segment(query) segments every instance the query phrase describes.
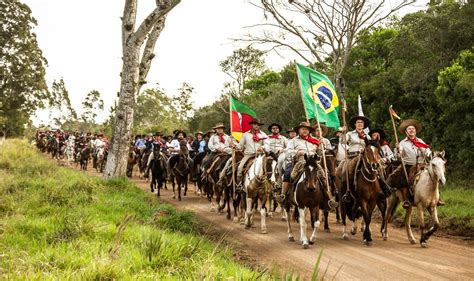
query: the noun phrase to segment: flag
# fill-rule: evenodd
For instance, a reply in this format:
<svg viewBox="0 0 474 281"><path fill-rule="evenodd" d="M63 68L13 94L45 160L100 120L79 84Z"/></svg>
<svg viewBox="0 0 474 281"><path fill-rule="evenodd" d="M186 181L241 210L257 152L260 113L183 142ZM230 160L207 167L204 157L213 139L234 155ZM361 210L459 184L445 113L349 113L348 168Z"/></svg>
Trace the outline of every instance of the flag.
<svg viewBox="0 0 474 281"><path fill-rule="evenodd" d="M392 106L393 105L390 105L389 110L389 111L391 115L399 120L401 119L394 110Z"/></svg>
<svg viewBox="0 0 474 281"><path fill-rule="evenodd" d="M318 122L325 122L326 126L336 128L340 126L338 115L339 100L334 87L332 83L327 76L314 70L299 64L296 64L298 77L303 98L303 101L308 119L315 119L319 118Z"/></svg>
<svg viewBox="0 0 474 281"><path fill-rule="evenodd" d="M235 98L232 95L230 99L231 107L230 105L231 111L231 133L234 138L239 142L244 132L245 132L251 129L252 125L248 124L252 119L257 117L255 111L245 104L239 101Z"/></svg>
<svg viewBox="0 0 474 281"><path fill-rule="evenodd" d="M364 116L363 110L362 107L362 103L360 95L358 95L358 112L359 116Z"/></svg>

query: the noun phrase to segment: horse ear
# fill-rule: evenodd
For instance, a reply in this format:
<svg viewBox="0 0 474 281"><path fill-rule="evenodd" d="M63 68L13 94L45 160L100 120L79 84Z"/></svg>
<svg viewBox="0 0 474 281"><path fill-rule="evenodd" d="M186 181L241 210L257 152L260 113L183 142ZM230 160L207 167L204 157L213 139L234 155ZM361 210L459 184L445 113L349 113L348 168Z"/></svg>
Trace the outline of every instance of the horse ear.
<svg viewBox="0 0 474 281"><path fill-rule="evenodd" d="M308 158L307 154L304 154L304 158L305 162L308 162Z"/></svg>
<svg viewBox="0 0 474 281"><path fill-rule="evenodd" d="M444 150L440 152L439 154L443 159L445 156L445 150Z"/></svg>

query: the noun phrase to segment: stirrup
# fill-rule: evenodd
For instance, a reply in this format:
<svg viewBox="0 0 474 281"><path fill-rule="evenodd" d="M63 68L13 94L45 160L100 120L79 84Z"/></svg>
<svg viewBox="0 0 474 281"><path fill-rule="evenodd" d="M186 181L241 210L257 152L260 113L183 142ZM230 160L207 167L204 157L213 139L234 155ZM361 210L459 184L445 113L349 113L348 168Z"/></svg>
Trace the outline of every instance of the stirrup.
<svg viewBox="0 0 474 281"><path fill-rule="evenodd" d="M346 203L349 203L350 201L350 196L349 192L346 192L342 197L342 201Z"/></svg>
<svg viewBox="0 0 474 281"><path fill-rule="evenodd" d="M279 194L281 195L275 197L275 200L279 203L281 204L284 203L285 199L286 199L286 195L282 193L283 194Z"/></svg>
<svg viewBox="0 0 474 281"><path fill-rule="evenodd" d="M339 206L338 201L337 203L334 199L330 199L328 202L328 207L329 205L330 209L334 209L338 207Z"/></svg>

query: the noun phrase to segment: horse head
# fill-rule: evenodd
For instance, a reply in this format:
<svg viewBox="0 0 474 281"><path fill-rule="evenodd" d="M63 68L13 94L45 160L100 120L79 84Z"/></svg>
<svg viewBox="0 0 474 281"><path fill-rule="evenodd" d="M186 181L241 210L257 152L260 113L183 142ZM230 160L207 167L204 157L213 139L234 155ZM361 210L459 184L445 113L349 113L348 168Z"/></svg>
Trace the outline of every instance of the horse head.
<svg viewBox="0 0 474 281"><path fill-rule="evenodd" d="M430 168L433 172L434 174L441 184L441 185L445 185L446 181L445 172L446 171L445 166L446 162L447 162L445 158L445 152L444 150L442 151L435 151L434 150L432 159L429 163Z"/></svg>
<svg viewBox="0 0 474 281"><path fill-rule="evenodd" d="M309 156L306 153L304 156L305 161L304 170L304 180L305 191L310 192L314 192L316 191L319 173L318 172L320 166L318 164L319 156L316 154Z"/></svg>
<svg viewBox="0 0 474 281"><path fill-rule="evenodd" d="M182 157L183 155L187 157L187 156L189 153L189 151L187 145L187 141L185 140L181 140L179 144L180 144L180 151L179 153Z"/></svg>
<svg viewBox="0 0 474 281"><path fill-rule="evenodd" d="M370 140L365 140L366 144L363 154L364 162L367 167L370 171L375 173L378 169L380 164L379 163L379 153L381 149L380 144L378 141Z"/></svg>

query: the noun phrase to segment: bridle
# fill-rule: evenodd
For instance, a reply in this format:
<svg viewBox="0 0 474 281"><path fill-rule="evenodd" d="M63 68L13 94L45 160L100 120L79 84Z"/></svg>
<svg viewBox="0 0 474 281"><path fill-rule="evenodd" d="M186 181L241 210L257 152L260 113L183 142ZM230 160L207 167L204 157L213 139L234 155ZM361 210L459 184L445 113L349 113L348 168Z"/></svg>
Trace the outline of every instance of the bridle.
<svg viewBox="0 0 474 281"><path fill-rule="evenodd" d="M378 178L378 169L374 167L375 163L370 163L369 159L368 158L367 151L364 151L363 155L362 156L363 159L362 164L363 164L361 169L360 170L363 177L366 181L371 182L375 182ZM373 178L372 179L369 177L373 176ZM371 165L370 166L370 167L367 166Z"/></svg>

